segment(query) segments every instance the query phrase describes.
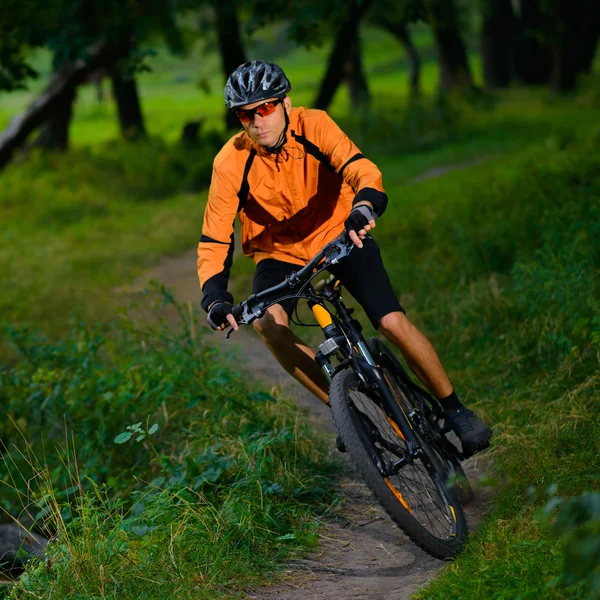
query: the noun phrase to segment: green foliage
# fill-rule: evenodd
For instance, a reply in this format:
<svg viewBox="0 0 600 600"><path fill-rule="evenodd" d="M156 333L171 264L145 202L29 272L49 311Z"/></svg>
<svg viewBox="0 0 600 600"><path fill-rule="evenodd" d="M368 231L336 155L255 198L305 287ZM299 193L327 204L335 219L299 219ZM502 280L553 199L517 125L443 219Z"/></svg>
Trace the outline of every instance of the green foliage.
<svg viewBox="0 0 600 600"><path fill-rule="evenodd" d="M586 494L600 470L600 428L598 362L600 337L597 299L600 288L600 259L597 241L600 221L600 179L597 168L600 152L596 137L534 147L516 156L495 161L413 187L413 200L399 219L394 213L377 227L384 248L393 243L395 254L408 259L392 263L392 279L402 282L409 314L433 335L433 340L464 398L496 426L492 450L488 455L498 485L492 512L463 555L436 583L420 593L420 598L587 598L595 571L593 542L585 542L586 562L576 553L585 549L574 541L595 531L595 525L579 526L563 540L554 536L549 524L535 521L535 515L546 499L528 495L528 488L544 489L552 483L563 496ZM566 517L559 521L559 528L574 521Z"/></svg>
<svg viewBox="0 0 600 600"><path fill-rule="evenodd" d="M199 147L172 146L157 140L130 146L112 142L93 149L73 150L69 156L33 154L25 165L16 166L2 174L3 193L0 202L0 219L4 224L0 236L0 266L5 284L0 303L1 322L45 317L52 327L64 326L72 311L96 318L108 315L107 296L114 294L114 287L131 278L134 270L167 252L183 251L197 242L203 207L195 191L208 185L217 141L201 137Z"/></svg>
<svg viewBox="0 0 600 600"><path fill-rule="evenodd" d="M36 76L38 72L31 66L29 54L33 48L47 48L53 54L53 66L56 70L69 61L87 60L91 49L101 42L109 42L120 48L120 58L125 59L127 66L126 73L130 76L146 68L143 62L144 55L153 51L141 51L129 43L132 38L138 43L147 41L160 32L164 36L171 51L181 53L184 49L183 37L175 24L175 12L179 7L179 2L149 2L141 3L130 0L124 2L113 0L98 2L87 0L59 0L49 3L32 0L17 2L9 0L9 6L3 6L3 14L9 17L5 20L0 15L0 56L3 60L0 72L0 91L10 91L24 87L28 78ZM202 6L202 1L195 3L186 2L186 8Z"/></svg>
<svg viewBox="0 0 600 600"><path fill-rule="evenodd" d="M123 584L131 598L174 595L212 598L258 578L291 550L316 543L311 510L322 510L329 500L326 477L331 473L318 443L287 404L251 387L220 361L217 349L184 340L200 333L191 326L182 334L118 324L93 327L78 319L65 334L64 323L72 310L105 316L114 309L114 288L159 258L192 247L198 238L204 195L182 193L205 187L219 140L195 150L173 146L184 121L202 115L214 123L222 113L222 81L216 56L193 55L185 65L160 52L139 82L150 131L170 141L125 147L105 140L114 136L114 106L95 102L92 89L81 89L72 131L77 144L94 144L61 157L32 156L2 173L0 270L7 275L0 306L3 322L33 321L36 325L13 327L4 339L0 406L9 405L14 424L3 418L0 435L26 454L4 453L3 473L16 475L10 486L30 496L30 511L62 534L49 573L41 564L14 593L76 597L75 582L85 581L86 597L124 597ZM597 366L598 214L597 139L580 144L581 131L592 133L597 117L597 89L560 103L526 90L509 91L491 111L465 106L436 107L428 97L409 105L398 81L405 72L400 46L382 31L365 27L366 65L375 94L373 114L360 122L344 115L348 101L342 88L337 97L333 114L382 170L391 205L375 231L408 314L430 334L463 398L495 425L494 447L488 456L499 483L489 518L472 538L469 549L425 595L432 598L583 598L588 584L553 585L562 568L564 542L553 538L550 525L533 519L545 501L527 494L532 484L542 490L554 481L563 497L582 494L595 485L600 451ZM293 80L295 104L309 101L327 48L290 51L283 64ZM424 93L436 90L437 74L429 33L418 28L414 36L423 58ZM27 98L16 92L3 100L5 123ZM214 94L206 97L180 84L203 75ZM44 339L36 330L49 324L62 333L62 341ZM2 494L6 509L19 510L21 495ZM278 60L278 38L264 47ZM28 486L17 474L40 475ZM120 445L113 440L125 432L133 435ZM82 477L74 477L74 451Z"/></svg>
<svg viewBox="0 0 600 600"><path fill-rule="evenodd" d="M565 538L564 543L564 559L561 583L566 586L582 583L587 583L590 591L589 600L596 598L600 595L600 492L590 492L580 496L568 498L564 497L551 499L545 506L545 512L549 517L558 509L557 514L552 526L554 535Z"/></svg>
<svg viewBox="0 0 600 600"><path fill-rule="evenodd" d="M163 597L168 586L170 598L186 598L196 589L198 597L215 598L225 589L255 579L255 570L271 567L286 554L311 543L315 521L310 516L331 493L330 476L334 465L325 453L324 444L300 420L290 404L252 387L245 376L224 363L217 349L204 342L195 322L163 291L163 302L184 319L180 332L166 325L140 327L125 320L115 327L92 328L79 321L58 343L44 340L25 327L13 327L6 333L20 360L0 370L0 403L3 411L0 438L7 451L0 463L0 479L8 492L2 496L3 509L15 515L25 510L59 540L49 550L51 569L45 563L31 568L10 596L18 599L32 593L50 598L51 589L59 589L62 598L83 589L87 597Z"/></svg>

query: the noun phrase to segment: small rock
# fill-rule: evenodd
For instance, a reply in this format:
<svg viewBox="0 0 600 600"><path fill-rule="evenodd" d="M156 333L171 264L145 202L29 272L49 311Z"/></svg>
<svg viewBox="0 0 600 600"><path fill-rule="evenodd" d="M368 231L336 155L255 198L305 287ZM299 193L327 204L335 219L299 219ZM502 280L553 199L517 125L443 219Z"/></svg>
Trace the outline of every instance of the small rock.
<svg viewBox="0 0 600 600"><path fill-rule="evenodd" d="M18 524L0 524L0 572L8 572L22 569L30 558L44 555L48 540L44 537L40 535L29 531L24 527Z"/></svg>

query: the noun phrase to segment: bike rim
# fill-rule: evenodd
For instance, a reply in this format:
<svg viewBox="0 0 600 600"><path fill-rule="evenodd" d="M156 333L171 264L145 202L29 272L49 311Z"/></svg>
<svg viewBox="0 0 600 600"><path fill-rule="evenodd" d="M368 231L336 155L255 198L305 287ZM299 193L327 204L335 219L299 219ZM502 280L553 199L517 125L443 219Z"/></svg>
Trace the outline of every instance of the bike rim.
<svg viewBox="0 0 600 600"><path fill-rule="evenodd" d="M441 476L436 470L432 460L422 448L418 457L403 466L394 474L382 477L386 485L406 511L431 535L442 540L449 540L457 535L457 523L455 510L445 491ZM375 465L379 468L387 469L408 455L406 443L398 427L371 398L357 389L350 389L349 394L350 405L354 410L354 418L364 437L368 440L365 445Z"/></svg>

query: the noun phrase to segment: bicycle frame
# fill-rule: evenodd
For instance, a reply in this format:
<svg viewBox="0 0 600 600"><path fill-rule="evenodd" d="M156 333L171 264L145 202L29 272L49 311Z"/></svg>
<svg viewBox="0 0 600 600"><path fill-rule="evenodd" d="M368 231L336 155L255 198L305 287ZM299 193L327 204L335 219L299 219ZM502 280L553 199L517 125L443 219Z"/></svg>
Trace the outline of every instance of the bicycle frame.
<svg viewBox="0 0 600 600"><path fill-rule="evenodd" d="M382 369L373 358L361 333L362 328L359 322L351 317L352 309L348 309L343 302L337 282L332 285L325 284L322 293L318 293L310 283L316 274L347 257L354 247L345 233L328 244L304 267L286 277L285 281L258 294L251 295L248 299L232 308L233 315L240 324L249 324L262 316L268 307L288 297L307 299L315 317L327 339L321 345L316 357L317 362L330 382L337 371L349 365L358 374L361 384L377 392L381 400L383 409L397 427L402 438L406 441L409 457L415 456L419 445L410 421L406 415L400 401ZM343 347L342 358L338 366L331 366L330 357ZM335 318L325 305L325 300L333 304L336 314ZM300 291L290 296L284 293L300 286ZM339 344L343 339L345 343L341 348ZM227 337L233 332L229 330Z"/></svg>

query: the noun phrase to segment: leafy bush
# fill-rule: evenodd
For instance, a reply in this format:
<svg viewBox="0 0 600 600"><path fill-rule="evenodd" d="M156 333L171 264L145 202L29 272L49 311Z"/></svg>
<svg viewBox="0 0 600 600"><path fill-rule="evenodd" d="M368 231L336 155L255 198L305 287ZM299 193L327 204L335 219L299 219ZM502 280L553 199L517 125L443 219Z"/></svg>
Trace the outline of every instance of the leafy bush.
<svg viewBox="0 0 600 600"><path fill-rule="evenodd" d="M91 148L87 147L70 150L68 155L50 154L35 150L24 164L12 167L3 174L4 191L1 204L5 206L36 203L56 206L56 190L60 190L62 201L58 204L67 203L70 195L93 195L116 197L128 202L146 202L174 195L179 192L193 192L209 187L214 156L225 141L211 133L211 137L201 138L197 146L177 144L168 144L159 138L133 144L124 144L118 139ZM46 186L40 186L40 178L46 181ZM61 222L60 215L56 215L57 220Z"/></svg>
<svg viewBox="0 0 600 600"><path fill-rule="evenodd" d="M558 511L553 524L553 532L555 536L564 538L564 557L562 577L554 581L555 584L561 583L566 586L577 584L587 584L589 591L589 599L593 600L600 595L600 492L590 492L577 497L567 497L553 498L545 505L545 513L549 516Z"/></svg>
<svg viewBox="0 0 600 600"><path fill-rule="evenodd" d="M3 509L15 515L24 510L60 540L50 547L51 565L31 569L12 597L23 598L31 591L48 598L50 580L66 598L82 585L88 597L110 593L117 597L163 597L168 585L175 598L186 598L197 588L200 597L215 597L223 587L250 580L257 565L270 567L292 549L312 543L314 525L310 515L331 492L330 476L334 468L323 443L299 418L291 404L251 386L246 376L222 361L217 348L203 340L202 331L165 291L164 301L182 315L183 328L177 333L165 325L138 327L132 320L104 330L78 322L60 342L47 341L23 326L6 332L21 357L14 365L0 368L0 402L3 414L0 437L7 452L0 463L0 479L13 492L2 496ZM163 583L146 592L150 573Z"/></svg>
<svg viewBox="0 0 600 600"><path fill-rule="evenodd" d="M419 594L427 599L492 597L502 599L543 597L554 598L586 598L593 581L580 570L560 579L567 587L552 585L570 560L572 532L564 541L553 536L549 525L536 522L534 516L545 501L527 496L530 485L542 490L553 482L562 496L585 495L600 468L600 418L598 364L600 337L598 297L600 290L600 175L597 167L600 157L598 141L594 137L529 149L521 154L414 186L410 191L411 200L398 209L392 204L376 230L393 280L400 283L409 315L429 332L462 397L493 425L495 433L488 457L498 486L489 518L473 538L465 554L434 584Z"/></svg>

